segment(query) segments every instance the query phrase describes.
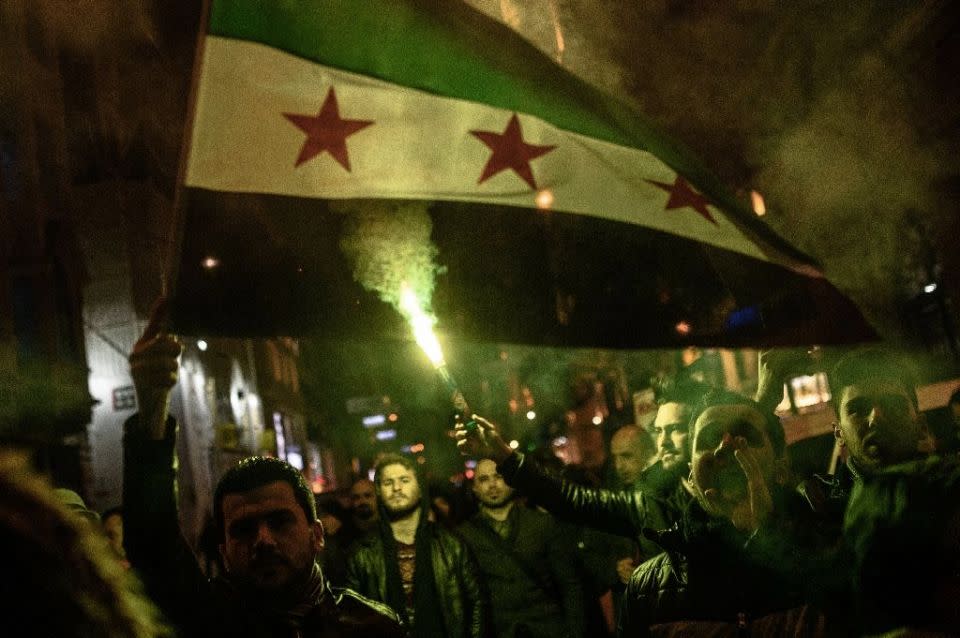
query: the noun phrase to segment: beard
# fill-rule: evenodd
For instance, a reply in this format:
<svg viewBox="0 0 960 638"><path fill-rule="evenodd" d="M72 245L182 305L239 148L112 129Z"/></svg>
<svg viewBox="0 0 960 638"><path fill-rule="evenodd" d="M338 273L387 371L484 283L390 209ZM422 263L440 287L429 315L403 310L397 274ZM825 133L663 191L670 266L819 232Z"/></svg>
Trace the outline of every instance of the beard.
<svg viewBox="0 0 960 638"><path fill-rule="evenodd" d="M488 508L495 509L501 508L512 502L515 496L515 493L511 491L505 491L493 498L482 496L478 498L482 505Z"/></svg>
<svg viewBox="0 0 960 638"><path fill-rule="evenodd" d="M419 497L410 499L408 503L394 506L387 498L383 504L390 521L400 520L408 517L415 511L419 509L421 505Z"/></svg>
<svg viewBox="0 0 960 638"><path fill-rule="evenodd" d="M354 517L362 521L367 521L373 518L374 512L373 508L369 505L363 504L355 507L353 511Z"/></svg>

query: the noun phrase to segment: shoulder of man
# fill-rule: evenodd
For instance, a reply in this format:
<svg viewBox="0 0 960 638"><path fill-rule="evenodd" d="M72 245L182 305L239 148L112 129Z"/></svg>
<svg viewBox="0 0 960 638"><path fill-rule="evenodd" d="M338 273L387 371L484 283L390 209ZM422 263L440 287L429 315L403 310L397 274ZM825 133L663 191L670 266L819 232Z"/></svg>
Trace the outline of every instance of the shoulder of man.
<svg viewBox="0 0 960 638"><path fill-rule="evenodd" d="M337 620L357 631L357 635L374 636L406 636L401 620L395 611L385 604L366 597L348 588L331 586L330 591L333 603L337 611Z"/></svg>

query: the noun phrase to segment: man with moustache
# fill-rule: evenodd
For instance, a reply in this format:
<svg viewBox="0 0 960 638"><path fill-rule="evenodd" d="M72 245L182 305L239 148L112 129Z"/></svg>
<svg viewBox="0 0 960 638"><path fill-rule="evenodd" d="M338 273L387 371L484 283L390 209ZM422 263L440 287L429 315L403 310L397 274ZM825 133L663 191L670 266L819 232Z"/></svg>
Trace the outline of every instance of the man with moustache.
<svg viewBox="0 0 960 638"><path fill-rule="evenodd" d="M682 481L689 471L689 448L686 429L691 407L709 390L707 385L682 381L662 395L654 424L657 441L657 461L643 472L638 483L633 489L611 490L585 487L557 477L546 471L532 458L510 448L502 438L493 424L478 416L477 421L482 427L474 433L469 433L462 422L455 425L457 444L463 453L491 458L497 463L498 471L510 486L558 518L576 524L637 540L642 558L653 556L663 550L655 540L657 531L671 527L678 521L691 496ZM636 563L634 557L625 557L618 564L622 582L626 582Z"/></svg>
<svg viewBox="0 0 960 638"><path fill-rule="evenodd" d="M183 636L300 636L307 638L326 636L404 636L398 617L390 609L347 590L328 586L315 558L324 545L323 526L318 520L313 495L301 473L289 464L274 458L253 457L230 469L218 483L214 497L214 515L225 574L208 582L180 533L176 501L175 457L176 423L168 414L171 390L177 380L180 343L162 330L163 303L156 305L150 322L129 359L140 411L125 424L123 481L124 543L128 558L143 580L148 593Z"/></svg>
<svg viewBox="0 0 960 638"><path fill-rule="evenodd" d="M428 500L424 496L415 464L409 457L387 453L375 466L375 482L380 510L380 521L377 533L369 534L358 541L347 565L347 582L350 588L389 605L406 620L414 637L476 638L487 635L489 608L476 561L465 542L428 518Z"/></svg>
<svg viewBox="0 0 960 638"><path fill-rule="evenodd" d="M505 638L583 636L585 629L584 592L573 563L572 549L562 536L562 529L548 514L528 508L516 502L516 495L497 471L495 462L489 459L480 459L476 466L472 489L479 503L479 512L457 529L473 550L490 593L494 634Z"/></svg>
<svg viewBox="0 0 960 638"><path fill-rule="evenodd" d="M649 532L666 551L640 565L631 576L621 610L619 635L647 635L649 625L679 621L702 620L747 629L756 618L804 606L824 582L822 576L828 556L820 560L821 540L815 535L808 536L810 510L797 494L783 488L787 478L784 460L785 438L780 420L751 400L730 392L714 390L701 401L691 414L691 471L689 489L693 495L677 514L676 525L661 533ZM498 447L501 440L494 425L478 417L479 428L473 433L459 427L457 435L462 447ZM588 494L579 494L581 501L595 501L588 506L598 517L619 509L622 524L643 525L641 515L630 512L626 501L615 507ZM833 590L824 585L823 596Z"/></svg>
<svg viewBox="0 0 960 638"><path fill-rule="evenodd" d="M828 576L831 557L826 539L819 537L810 522L813 514L797 493L786 488L785 439L782 425L777 417L752 400L730 392L714 390L695 408L691 418L691 465L690 486L695 498L686 508L677 526L659 537L667 551L637 567L628 585L621 616L620 635L645 635L650 625L683 621L708 621L748 632L755 621L757 631L783 634L786 628L809 622L818 627L822 621L818 611L809 611L808 604L827 602L840 585Z"/></svg>

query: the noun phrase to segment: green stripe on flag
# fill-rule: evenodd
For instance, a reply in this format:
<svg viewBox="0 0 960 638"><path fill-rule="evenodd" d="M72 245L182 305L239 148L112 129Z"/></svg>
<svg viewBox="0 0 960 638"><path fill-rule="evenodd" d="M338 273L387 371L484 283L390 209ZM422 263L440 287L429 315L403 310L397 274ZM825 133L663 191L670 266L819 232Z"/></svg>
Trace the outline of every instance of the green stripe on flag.
<svg viewBox="0 0 960 638"><path fill-rule="evenodd" d="M447 0L213 0L207 31L213 35L260 43L318 63L443 96L483 103L499 108L532 115L568 131L620 145L646 150L688 179L742 225L789 257L809 263L810 259L785 242L741 206L693 155L654 129L635 109L595 88L562 68L513 31L461 2Z"/></svg>

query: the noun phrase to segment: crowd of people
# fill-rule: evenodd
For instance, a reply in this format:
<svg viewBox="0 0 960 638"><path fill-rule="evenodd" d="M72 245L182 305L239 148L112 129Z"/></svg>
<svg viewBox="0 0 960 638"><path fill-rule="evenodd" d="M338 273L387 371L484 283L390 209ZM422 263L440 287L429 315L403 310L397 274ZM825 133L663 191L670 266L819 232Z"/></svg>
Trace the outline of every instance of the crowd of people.
<svg viewBox="0 0 960 638"><path fill-rule="evenodd" d="M2 579L10 635L77 636L442 636L455 637L706 636L959 635L960 629L960 469L954 438L934 437L919 408L916 383L899 357L880 348L853 349L829 374L835 414L834 434L845 458L831 475L793 476L783 426L773 409L783 391L773 353L761 357L759 392L752 398L685 379L663 388L651 426L624 425L609 440L616 486L586 481L548 455L517 451L504 440L496 424L478 414L452 424L460 452L477 461L470 486L475 512L457 517L436 498L410 456L389 453L376 459L372 480L362 477L350 487L348 508L320 507L300 471L278 458L249 457L225 473L215 488L213 517L217 570L202 569L179 530L175 460L177 424L168 413L181 347L154 318L129 357L140 410L124 426L123 506L96 516L72 492L52 490L15 455L0 455L0 533L14 552L14 576ZM952 400L960 417L960 391Z"/></svg>

